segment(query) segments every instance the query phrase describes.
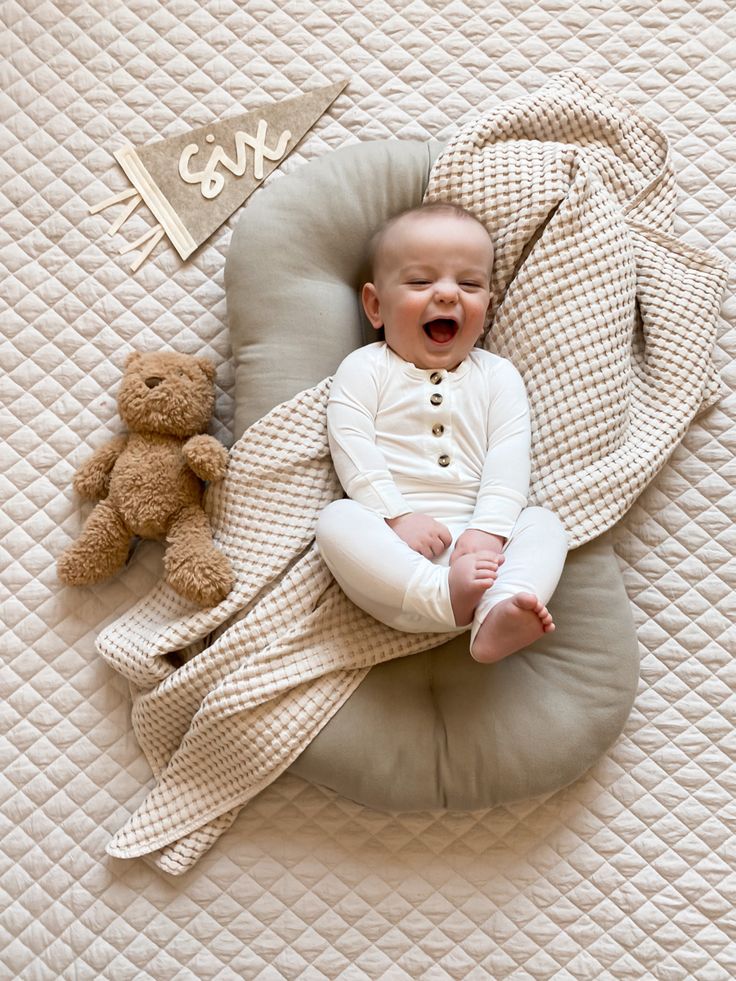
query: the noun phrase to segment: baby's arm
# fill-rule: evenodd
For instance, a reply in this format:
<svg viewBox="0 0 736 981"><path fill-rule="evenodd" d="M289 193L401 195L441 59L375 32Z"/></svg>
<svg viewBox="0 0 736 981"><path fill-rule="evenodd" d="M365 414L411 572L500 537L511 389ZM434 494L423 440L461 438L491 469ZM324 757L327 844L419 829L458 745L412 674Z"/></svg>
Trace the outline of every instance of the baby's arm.
<svg viewBox="0 0 736 981"><path fill-rule="evenodd" d="M530 472L530 422L528 400L521 375L508 360L498 360L494 369L488 415L489 442L474 512L467 530L457 540L453 554L453 559L469 552L490 551L496 553L501 551L522 509L526 506Z"/></svg>
<svg viewBox="0 0 736 981"><path fill-rule="evenodd" d="M375 423L379 400L379 382L371 352L365 349L359 349L343 360L333 379L327 409L327 430L332 460L339 479L348 497L386 518L394 518L412 510L397 487L389 470L383 453L377 445Z"/></svg>
<svg viewBox="0 0 736 981"><path fill-rule="evenodd" d="M376 443L375 421L379 402L379 379L369 350L359 349L347 357L340 365L333 380L327 411L328 437L334 466L341 483L349 497L382 516L397 535L413 549L428 558L441 554L451 543L451 534L444 525L427 515L414 512L399 490L388 468L384 455Z"/></svg>

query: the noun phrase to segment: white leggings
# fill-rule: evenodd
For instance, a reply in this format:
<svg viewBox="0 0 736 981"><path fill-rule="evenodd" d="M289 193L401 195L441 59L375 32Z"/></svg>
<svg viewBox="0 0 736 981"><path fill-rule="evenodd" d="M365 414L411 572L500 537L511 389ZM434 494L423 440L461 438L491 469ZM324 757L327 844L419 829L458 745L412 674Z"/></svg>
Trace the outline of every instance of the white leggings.
<svg viewBox="0 0 736 981"><path fill-rule="evenodd" d="M453 544L432 561L412 549L388 526L383 518L353 500L343 499L330 503L320 515L316 530L316 540L323 559L341 588L354 603L376 619L396 629L408 632L462 632L469 627L456 627L449 592L449 560L455 541L464 528L438 517L451 530ZM520 592L532 592L544 605L552 597L563 568L568 544L567 535L555 514L543 508L529 507L522 511L504 548L505 560L492 587L485 592L477 606L471 629L471 646L481 624L494 605Z"/></svg>

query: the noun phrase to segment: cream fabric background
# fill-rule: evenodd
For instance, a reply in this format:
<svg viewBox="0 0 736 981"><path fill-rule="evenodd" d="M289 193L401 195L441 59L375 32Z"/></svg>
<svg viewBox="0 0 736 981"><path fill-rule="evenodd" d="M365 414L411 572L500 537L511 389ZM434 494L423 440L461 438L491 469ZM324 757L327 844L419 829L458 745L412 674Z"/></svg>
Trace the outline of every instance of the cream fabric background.
<svg viewBox="0 0 736 981"><path fill-rule="evenodd" d="M131 736L128 691L94 653L94 634L152 586L160 572L157 546L145 546L125 573L106 586L72 594L58 590L52 560L76 532L84 514L70 492L71 473L91 448L118 430L114 391L129 347L168 345L214 356L219 364L218 434L225 438L233 405L222 279L232 220L186 265L162 245L135 276L117 253L122 237L107 239L108 215L90 216L86 207L125 185L111 154L124 141L140 144L352 72L352 84L284 165L285 171L346 142L391 136L448 139L459 121L500 100L522 95L562 68L579 65L639 107L668 133L682 194L676 224L688 242L734 257L735 10L727 0L623 0L607 4L457 0L390 4L375 0L251 0L190 0L28 4L9 0L2 11L2 250L2 561L2 806L0 965L11 976L35 978L417 978L731 978L734 964L733 710L734 396L700 419L617 533L617 546L639 629L643 663L639 696L623 738L587 777L551 798L472 815L383 815L332 797L294 778L282 779L256 800L190 875L174 885L143 865L106 859L104 845L142 798L149 772ZM735 300L729 291L717 355L726 382L733 387ZM151 221L141 209L124 232L132 241Z"/></svg>

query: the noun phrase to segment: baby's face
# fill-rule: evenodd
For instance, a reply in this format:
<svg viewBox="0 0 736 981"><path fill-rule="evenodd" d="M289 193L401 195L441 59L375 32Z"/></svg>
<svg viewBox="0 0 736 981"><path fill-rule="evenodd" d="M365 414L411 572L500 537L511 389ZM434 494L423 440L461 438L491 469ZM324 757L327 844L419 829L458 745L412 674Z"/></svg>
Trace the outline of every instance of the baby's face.
<svg viewBox="0 0 736 981"><path fill-rule="evenodd" d="M482 333L490 300L490 278L493 261L493 248L484 228L471 219L449 214L408 215L388 229L376 259L375 282L365 284L362 297L366 313L374 329L384 328L386 343L400 357L422 369L454 369L463 361Z"/></svg>

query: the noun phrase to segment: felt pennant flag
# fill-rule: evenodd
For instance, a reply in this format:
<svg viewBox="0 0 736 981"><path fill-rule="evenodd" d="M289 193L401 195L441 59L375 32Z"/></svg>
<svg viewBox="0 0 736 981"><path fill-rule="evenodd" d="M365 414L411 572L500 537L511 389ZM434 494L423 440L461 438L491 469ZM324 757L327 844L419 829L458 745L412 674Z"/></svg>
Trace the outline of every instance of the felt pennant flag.
<svg viewBox="0 0 736 981"><path fill-rule="evenodd" d="M90 213L96 213L114 204L126 203L125 207L109 230L114 235L143 200L159 223L136 240L123 247L120 254L142 249L131 268L136 270L165 234L184 260L191 255L249 196L288 154L346 86L346 79L298 96L138 148L127 146L115 152L115 156L134 187L90 207Z"/></svg>

